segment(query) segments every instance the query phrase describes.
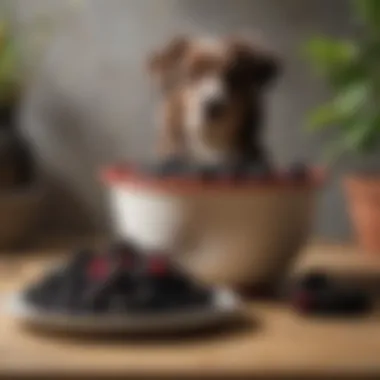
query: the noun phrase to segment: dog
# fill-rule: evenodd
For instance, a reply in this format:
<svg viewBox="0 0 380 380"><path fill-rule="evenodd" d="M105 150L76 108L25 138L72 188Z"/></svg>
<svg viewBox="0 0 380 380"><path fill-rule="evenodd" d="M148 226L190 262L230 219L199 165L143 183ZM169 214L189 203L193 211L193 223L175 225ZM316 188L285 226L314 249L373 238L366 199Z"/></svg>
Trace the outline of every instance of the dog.
<svg viewBox="0 0 380 380"><path fill-rule="evenodd" d="M240 37L227 37L215 39L201 38L197 39L181 36L174 39L166 46L152 54L148 60L148 67L159 90L160 97L159 104L157 152L160 159L183 158L199 165L215 165L244 160L267 161L267 155L262 143L261 132L265 110L263 98L265 91L277 76L280 68L279 59L271 52Z"/></svg>

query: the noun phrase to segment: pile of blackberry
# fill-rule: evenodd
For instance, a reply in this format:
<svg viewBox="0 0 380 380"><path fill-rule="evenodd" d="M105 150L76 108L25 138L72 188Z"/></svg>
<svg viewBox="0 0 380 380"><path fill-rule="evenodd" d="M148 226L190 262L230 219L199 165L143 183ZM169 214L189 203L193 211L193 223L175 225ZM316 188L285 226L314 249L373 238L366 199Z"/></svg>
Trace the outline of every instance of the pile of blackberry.
<svg viewBox="0 0 380 380"><path fill-rule="evenodd" d="M148 255L143 255L134 247L129 244L121 243L112 246L106 254L92 251L83 251L75 253L64 267L59 268L36 283L25 292L25 301L39 310L73 314L84 313L120 313L125 312L129 314L168 312L209 305L211 301L211 291L207 288L197 284L168 260L164 254L156 253Z"/></svg>
<svg viewBox="0 0 380 380"><path fill-rule="evenodd" d="M273 178L276 174L274 170L268 163L264 162L250 160L246 160L226 165L202 166L197 166L181 159L174 158L158 162L152 165L145 165L142 170L149 174L160 178L165 177L197 178L204 181L225 180L231 180L233 181L249 179L268 179ZM309 172L308 166L300 162L294 162L285 172L286 177L293 180L303 180L308 178Z"/></svg>

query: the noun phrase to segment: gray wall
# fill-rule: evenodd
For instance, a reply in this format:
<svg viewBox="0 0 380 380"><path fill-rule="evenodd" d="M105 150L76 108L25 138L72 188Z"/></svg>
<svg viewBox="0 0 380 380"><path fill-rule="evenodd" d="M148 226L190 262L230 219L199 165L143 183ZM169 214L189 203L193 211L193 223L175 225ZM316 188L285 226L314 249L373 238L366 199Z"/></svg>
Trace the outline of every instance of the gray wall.
<svg viewBox="0 0 380 380"><path fill-rule="evenodd" d="M121 159L146 157L150 152L152 140L152 96L144 69L144 60L147 52L170 37L173 33L187 31L194 33L228 33L244 29L258 30L283 58L285 66L284 74L270 99L270 110L266 133L267 142L279 165L284 165L298 158L305 158L312 162L320 161L321 145L320 137L307 135L303 130L305 112L326 96L326 89L311 74L307 65L299 57L299 44L314 31L343 36L351 31L345 0L85 0L76 10L67 12L69 3L61 0L11 0L20 26L25 25L42 12L58 18L60 27L43 61L42 70L31 87L24 109L23 128L33 145L42 171L55 189L50 200L50 225L59 218L61 227L79 228L91 220L95 226L103 226L106 219L105 198L95 174L99 165ZM346 165L338 169L321 195L316 223L316 234L331 238L348 238L350 231L340 187L340 174ZM83 219L83 208L86 215L90 215L90 219Z"/></svg>

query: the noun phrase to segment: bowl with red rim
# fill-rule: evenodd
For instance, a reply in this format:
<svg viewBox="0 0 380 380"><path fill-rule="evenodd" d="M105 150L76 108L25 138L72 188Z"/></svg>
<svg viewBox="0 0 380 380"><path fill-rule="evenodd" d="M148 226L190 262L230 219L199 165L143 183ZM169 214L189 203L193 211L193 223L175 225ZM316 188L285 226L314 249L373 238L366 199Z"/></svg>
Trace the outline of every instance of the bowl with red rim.
<svg viewBox="0 0 380 380"><path fill-rule="evenodd" d="M141 171L135 167L128 165L116 165L102 169L101 176L108 190L111 218L117 238L127 239L142 248L144 252L167 252L183 267L197 277L208 282L232 286L252 286L273 283L281 278L290 264L307 240L312 226L316 196L325 176L321 169L310 169L305 177L295 178L284 172L279 172L264 178L250 178L237 180L223 179L204 181L198 178L182 176L161 178Z"/></svg>

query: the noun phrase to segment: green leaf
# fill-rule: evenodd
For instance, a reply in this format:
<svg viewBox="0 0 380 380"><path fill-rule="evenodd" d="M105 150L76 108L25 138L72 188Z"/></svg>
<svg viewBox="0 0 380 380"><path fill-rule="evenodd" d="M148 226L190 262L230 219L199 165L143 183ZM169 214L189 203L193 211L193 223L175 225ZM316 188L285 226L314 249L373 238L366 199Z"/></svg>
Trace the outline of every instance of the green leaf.
<svg viewBox="0 0 380 380"><path fill-rule="evenodd" d="M325 159L331 164L338 160L343 154L350 151L354 151L358 152L362 151L366 141L368 140L368 136L371 130L368 125L359 124L355 124L348 128L345 129L346 132L342 134L341 138L337 138L332 142L328 143L324 153Z"/></svg>
<svg viewBox="0 0 380 380"><path fill-rule="evenodd" d="M354 149L359 153L367 153L372 151L379 145L380 141L380 115L376 115L372 120L367 121L367 124L364 124L361 128L362 133L360 135L359 131L354 142Z"/></svg>
<svg viewBox="0 0 380 380"><path fill-rule="evenodd" d="M8 101L14 97L19 88L20 74L20 63L18 55L18 51L15 44L11 38L9 38L0 50L0 102Z"/></svg>
<svg viewBox="0 0 380 380"><path fill-rule="evenodd" d="M17 72L18 63L17 56L17 51L14 44L8 42L6 46L2 50L0 54L0 81L7 81L14 78Z"/></svg>
<svg viewBox="0 0 380 380"><path fill-rule="evenodd" d="M356 60L349 63L343 66L338 69L331 72L327 77L331 85L335 91L341 91L349 87L351 87L360 83L368 82L372 81L371 76L365 63L360 60Z"/></svg>
<svg viewBox="0 0 380 380"><path fill-rule="evenodd" d="M371 93L371 89L369 85L365 82L361 83L356 83L344 89L335 97L334 104L337 111L342 117L349 116L354 114L369 102Z"/></svg>
<svg viewBox="0 0 380 380"><path fill-rule="evenodd" d="M364 25L368 26L374 31L380 31L380 2L377 0L352 0L352 7L354 12L360 20Z"/></svg>
<svg viewBox="0 0 380 380"><path fill-rule="evenodd" d="M346 65L357 57L358 50L357 46L352 42L335 40L331 38L323 37L313 37L307 42L303 50L305 55L314 66L317 71L323 74L330 72L339 68L344 65Z"/></svg>
<svg viewBox="0 0 380 380"><path fill-rule="evenodd" d="M360 150L363 144L370 134L372 127L371 121L366 121L362 120L357 122L359 123L350 127L347 131L345 135L343 135L343 140L344 144L348 150Z"/></svg>
<svg viewBox="0 0 380 380"><path fill-rule="evenodd" d="M333 126L343 126L351 121L363 109L368 106L368 102L370 90L369 86L365 83L356 83L341 92L329 103L320 106L310 113L308 119L307 128L311 131L318 131Z"/></svg>
<svg viewBox="0 0 380 380"><path fill-rule="evenodd" d="M361 115L347 123L346 127L342 131L341 137L328 144L325 152L325 156L328 161L331 162L335 161L346 152L354 152L362 154L369 153L375 150L380 144L380 115L375 113L372 117L369 112Z"/></svg>
<svg viewBox="0 0 380 380"><path fill-rule="evenodd" d="M335 106L332 102L318 107L309 114L308 118L307 129L313 132L320 130L325 129L335 124L339 124L344 118L343 116Z"/></svg>
<svg viewBox="0 0 380 380"><path fill-rule="evenodd" d="M380 0L352 0L352 12L359 18L363 27L359 42L332 39L324 37L316 37L309 40L304 47L304 52L315 69L330 85L334 95L330 102L317 108L308 116L308 128L314 131L329 127L338 127L339 138L328 144L326 153L330 160L340 156L345 152L366 153L371 152L380 147L380 89Z"/></svg>

